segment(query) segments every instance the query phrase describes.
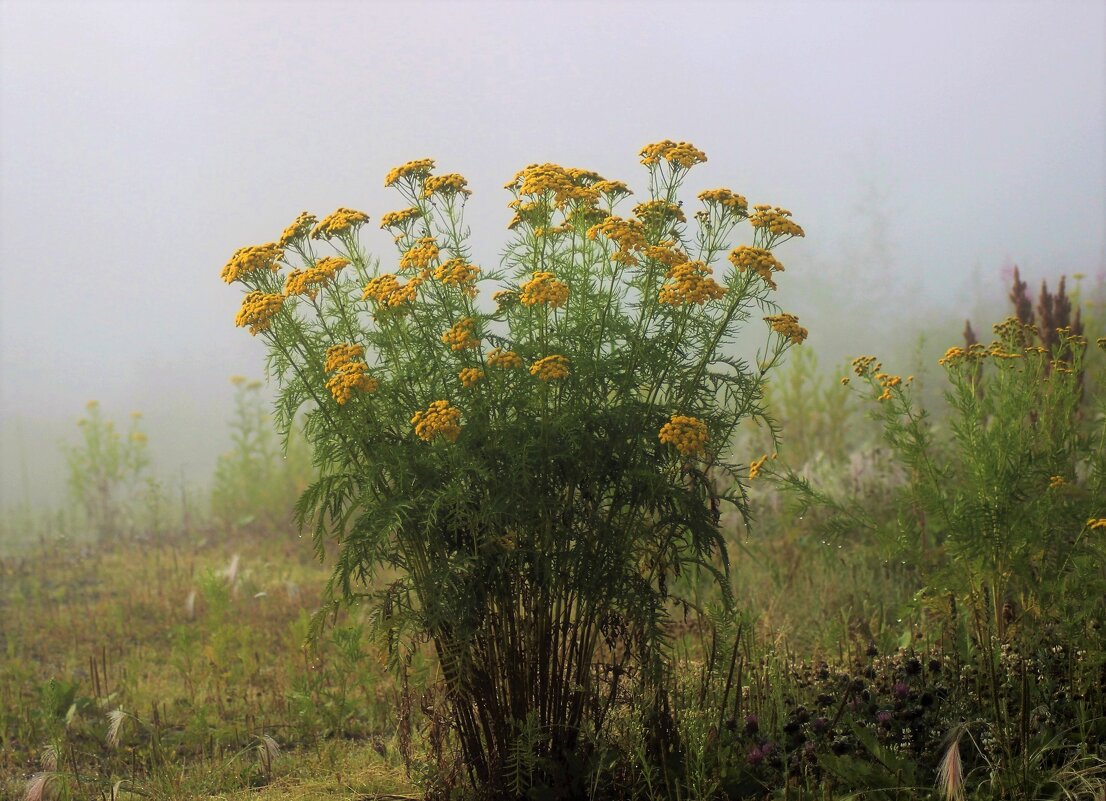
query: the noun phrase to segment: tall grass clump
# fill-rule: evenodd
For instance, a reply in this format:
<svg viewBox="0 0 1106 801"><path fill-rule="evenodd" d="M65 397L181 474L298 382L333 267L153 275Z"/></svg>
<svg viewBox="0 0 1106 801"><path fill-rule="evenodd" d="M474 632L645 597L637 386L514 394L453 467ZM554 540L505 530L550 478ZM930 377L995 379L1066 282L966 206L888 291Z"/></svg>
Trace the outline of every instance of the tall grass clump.
<svg viewBox="0 0 1106 801"><path fill-rule="evenodd" d="M676 578L692 568L712 575L726 599L726 550L717 525L723 503L746 513L743 472L727 453L736 426L750 417L767 421L762 396L764 379L790 345L802 342L808 332L772 302L775 275L783 269L771 249L803 232L784 208L755 206L727 188L705 191L689 224L679 192L684 178L707 157L692 145L665 141L644 148L648 192L627 214L616 211L632 190L587 170L535 163L506 183L513 215L499 271L473 265L464 215L468 181L457 173L436 174L429 158L397 166L385 179L405 204L381 219L398 244L398 265L385 269L358 244L367 214L342 207L320 221L305 212L274 242L237 251L222 274L247 289L237 323L268 342L270 374L279 382L279 422L287 437L301 412L320 477L299 499L299 520L312 528L317 549L334 540L339 554L329 588L332 600L368 604L397 664L428 642L440 665L451 731L471 784L490 794L515 795L539 786L577 793L613 709L631 686L656 756L664 753L671 650L666 620L682 599ZM760 343L753 363L727 355L741 334ZM751 244L737 245L739 226L750 223ZM484 281L499 286L488 303L478 294ZM371 581L384 569L391 581L379 587Z"/></svg>

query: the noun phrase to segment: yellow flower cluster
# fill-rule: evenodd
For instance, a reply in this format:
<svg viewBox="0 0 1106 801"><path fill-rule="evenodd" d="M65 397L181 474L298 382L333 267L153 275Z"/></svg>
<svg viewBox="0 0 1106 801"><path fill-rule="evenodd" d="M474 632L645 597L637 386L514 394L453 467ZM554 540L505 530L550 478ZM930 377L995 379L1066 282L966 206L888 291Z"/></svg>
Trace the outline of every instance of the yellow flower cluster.
<svg viewBox="0 0 1106 801"><path fill-rule="evenodd" d="M409 422L414 426L416 435L425 441L431 441L436 437L441 436L452 442L456 441L461 429L459 422L461 414L460 410L451 406L447 400L439 400L431 403L427 410L416 412Z"/></svg>
<svg viewBox="0 0 1106 801"><path fill-rule="evenodd" d="M479 268L466 262L463 258L457 257L444 262L432 273L435 279L447 284L459 287L470 297L475 297L476 293L475 284L481 271Z"/></svg>
<svg viewBox="0 0 1106 801"><path fill-rule="evenodd" d="M661 443L674 446L684 455L691 455L700 451L704 448L708 439L708 430L706 424L698 418L680 415L673 415L668 423L664 424L659 432L659 439Z"/></svg>
<svg viewBox="0 0 1106 801"><path fill-rule="evenodd" d="M341 269L350 264L349 260L337 257L324 257L316 262L313 266L305 270L294 269L286 278L284 292L285 296L302 295L314 299L321 288L334 278Z"/></svg>
<svg viewBox="0 0 1106 801"><path fill-rule="evenodd" d="M660 142L647 145L641 152L641 163L647 166L653 166L663 159L672 165L684 168L689 168L697 164L707 162L706 154L689 143L683 142L675 142L666 139Z"/></svg>
<svg viewBox="0 0 1106 801"><path fill-rule="evenodd" d="M671 240L666 240L654 245L645 247L642 251L642 255L647 259L655 261L660 263L667 267L674 267L688 262L687 254L680 250L674 248L675 242Z"/></svg>
<svg viewBox="0 0 1106 801"><path fill-rule="evenodd" d="M771 289L775 290L777 286L773 278L773 272L784 272L784 267L768 249L745 246L739 246L731 251L728 258L738 271L751 270L760 276Z"/></svg>
<svg viewBox="0 0 1106 801"><path fill-rule="evenodd" d="M384 185L389 188L405 178L426 179L434 168L435 164L432 159L420 159L408 162L391 170L386 176Z"/></svg>
<svg viewBox="0 0 1106 801"><path fill-rule="evenodd" d="M344 234L368 221L368 215L362 212L341 207L320 221L311 232L311 239L328 239Z"/></svg>
<svg viewBox="0 0 1106 801"><path fill-rule="evenodd" d="M1087 527L1091 529L1106 529L1106 518L1092 518L1087 520Z"/></svg>
<svg viewBox="0 0 1106 801"><path fill-rule="evenodd" d="M566 232L570 232L577 228L584 230L585 232L593 226L601 223L608 217L608 211L595 206L581 204L574 207L565 214L565 222L562 227Z"/></svg>
<svg viewBox="0 0 1106 801"><path fill-rule="evenodd" d="M901 377L897 375L892 375L881 372L877 372L875 377L882 390L881 394L877 398L878 401L886 401L892 399L892 395L891 390L902 383Z"/></svg>
<svg viewBox="0 0 1106 801"><path fill-rule="evenodd" d="M640 203L634 206L632 213L646 225L665 225L675 221L686 223L686 216L679 205L663 200L658 199Z"/></svg>
<svg viewBox="0 0 1106 801"><path fill-rule="evenodd" d="M402 254L400 264L400 269L423 269L428 268L431 262L439 256L439 248L433 237L424 237L417 240L415 245Z"/></svg>
<svg viewBox="0 0 1106 801"><path fill-rule="evenodd" d="M473 193L467 189L467 180L461 175L456 173L445 174L445 175L428 177L423 186L423 196L428 198L435 194L440 194L444 196L453 196L457 194L468 196Z"/></svg>
<svg viewBox="0 0 1106 801"><path fill-rule="evenodd" d="M624 182L615 180L603 180L595 183L591 188L600 194L611 196L633 194Z"/></svg>
<svg viewBox="0 0 1106 801"><path fill-rule="evenodd" d="M612 255L612 260L624 264L636 264L635 252L639 252L647 246L647 242L644 227L640 220L625 220L616 216L609 216L603 222L593 226L586 232L586 237L591 240L596 239L598 235L602 234L618 245L619 251Z"/></svg>
<svg viewBox="0 0 1106 801"><path fill-rule="evenodd" d="M493 293L492 300L501 308L511 306L519 302L519 292L512 290L500 290Z"/></svg>
<svg viewBox="0 0 1106 801"><path fill-rule="evenodd" d="M463 368L459 374L459 380L465 388L471 388L480 380L484 377L484 372L477 368Z"/></svg>
<svg viewBox="0 0 1106 801"><path fill-rule="evenodd" d="M340 406L348 402L354 390L372 393L379 389L379 381L367 374L368 367L364 360L364 347L349 342L332 346L326 350L324 369L326 373L333 373L326 383L327 388Z"/></svg>
<svg viewBox="0 0 1106 801"><path fill-rule="evenodd" d="M221 272L222 279L228 284L238 280L255 271L268 269L275 273L279 268L278 263L283 257L283 252L277 243L267 243L262 245L244 247L236 250Z"/></svg>
<svg viewBox="0 0 1106 801"><path fill-rule="evenodd" d="M746 214L747 210L747 201L745 197L725 188L720 188L702 191L697 197L706 204L715 204L738 216Z"/></svg>
<svg viewBox="0 0 1106 801"><path fill-rule="evenodd" d="M756 479L760 471L768 458L768 454L764 454L758 459L752 461L749 466L749 479L752 480Z"/></svg>
<svg viewBox="0 0 1106 801"><path fill-rule="evenodd" d="M529 370L530 374L543 381L548 381L562 379L569 375L569 362L566 356L560 355L552 355L543 358L534 363Z"/></svg>
<svg viewBox="0 0 1106 801"><path fill-rule="evenodd" d="M514 351L505 351L497 347L490 352L487 357L487 362L489 366L507 369L517 369L523 366L522 360Z"/></svg>
<svg viewBox="0 0 1106 801"><path fill-rule="evenodd" d="M1058 489L1062 487L1067 483L1063 477L1059 475L1055 475L1050 477L1049 484L1049 489Z"/></svg>
<svg viewBox="0 0 1106 801"><path fill-rule="evenodd" d="M474 330L476 322L473 318L463 318L440 337L441 341L455 351L478 348L480 341L475 335Z"/></svg>
<svg viewBox="0 0 1106 801"><path fill-rule="evenodd" d="M404 226L409 222L422 216L421 210L415 206L396 211L388 212L381 217L381 228L384 229Z"/></svg>
<svg viewBox="0 0 1106 801"><path fill-rule="evenodd" d="M767 231L770 240L774 240L779 237L805 236L803 229L791 219L791 212L785 209L768 205L755 205L753 214L748 218L753 227Z"/></svg>
<svg viewBox="0 0 1106 801"><path fill-rule="evenodd" d="M523 305L530 306L541 304L546 304L552 308L557 308L564 304L569 295L569 287L564 283L557 280L552 272L533 272L533 278L521 286L519 300Z"/></svg>
<svg viewBox="0 0 1106 801"><path fill-rule="evenodd" d="M283 248L288 246L295 242L308 236L317 221L316 217L304 210L284 231L278 241L278 245Z"/></svg>
<svg viewBox="0 0 1106 801"><path fill-rule="evenodd" d="M658 298L660 303L674 306L705 303L709 300L719 299L725 295L726 289L714 281L711 268L701 260L676 265L668 270L666 276L670 281L662 285Z"/></svg>
<svg viewBox="0 0 1106 801"><path fill-rule="evenodd" d="M362 298L366 300L371 299L384 306L393 308L414 300L417 295L418 287L426 280L421 276L416 276L405 284L400 284L395 274L386 273L371 279L364 288Z"/></svg>
<svg viewBox="0 0 1106 801"><path fill-rule="evenodd" d="M254 335L269 328L273 317L278 313L284 302L284 296L280 294L270 294L259 291L252 291L245 296L235 321L236 327L249 327L249 332Z"/></svg>
<svg viewBox="0 0 1106 801"><path fill-rule="evenodd" d="M786 337L794 344L800 344L807 338L808 333L807 329L798 325L798 318L790 314L785 313L778 315L766 316L764 319L768 322L774 331Z"/></svg>
<svg viewBox="0 0 1106 801"><path fill-rule="evenodd" d="M592 205L598 198L598 192L592 187L585 185L594 173L562 167L551 163L529 165L514 176L513 180L505 185L506 189L515 191L521 196L541 196L552 193L554 204L559 208L563 208L570 200Z"/></svg>
<svg viewBox="0 0 1106 801"><path fill-rule="evenodd" d="M874 356L861 356L854 359L851 364L853 370L858 377L863 377L875 372L881 371L881 365Z"/></svg>

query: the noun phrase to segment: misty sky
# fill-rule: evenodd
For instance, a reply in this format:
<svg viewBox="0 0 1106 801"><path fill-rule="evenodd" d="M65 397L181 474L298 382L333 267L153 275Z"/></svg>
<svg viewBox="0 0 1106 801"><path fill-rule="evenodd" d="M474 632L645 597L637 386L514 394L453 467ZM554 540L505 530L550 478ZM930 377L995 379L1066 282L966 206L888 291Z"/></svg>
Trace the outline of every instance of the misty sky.
<svg viewBox="0 0 1106 801"><path fill-rule="evenodd" d="M691 173L688 193L719 185L791 209L808 234L782 247L781 303L811 327L811 345L833 355L871 351L895 336L894 323L914 318L963 320L987 293L1002 301L1002 270L1016 262L1033 280L1080 272L1094 279L1106 270L1106 2L1070 2L468 3L5 2L0 4L0 504L16 501L24 462L34 496L59 485L57 446L92 397L120 421L134 408L145 412L160 470L202 481L225 448L231 374L262 375L263 344L232 324L241 293L219 281L219 271L236 247L272 240L304 208L321 216L344 204L370 213L365 243L387 259L395 253L375 221L402 202L381 186L387 169L412 158L434 157L442 171L463 172L475 193L467 206L478 262L495 263L510 214L502 183L535 160L589 168L644 189L640 146L662 138L691 141L711 159Z"/></svg>

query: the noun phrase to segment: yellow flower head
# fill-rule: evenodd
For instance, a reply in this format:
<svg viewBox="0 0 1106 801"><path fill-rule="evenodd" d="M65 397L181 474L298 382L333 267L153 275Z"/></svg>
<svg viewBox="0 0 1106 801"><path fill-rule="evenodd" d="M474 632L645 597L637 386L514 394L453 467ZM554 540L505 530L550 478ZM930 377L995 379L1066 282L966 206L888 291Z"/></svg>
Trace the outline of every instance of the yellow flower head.
<svg viewBox="0 0 1106 801"><path fill-rule="evenodd" d="M745 197L723 188L702 191L697 197L705 204L719 206L727 212L737 216L744 216L747 212L747 201Z"/></svg>
<svg viewBox="0 0 1106 801"><path fill-rule="evenodd" d="M517 369L523 366L522 360L514 351L505 351L497 347L490 352L487 357L488 366L506 369Z"/></svg>
<svg viewBox="0 0 1106 801"><path fill-rule="evenodd" d="M858 377L864 377L880 371L881 365L874 356L861 356L854 359L851 364L853 370Z"/></svg>
<svg viewBox="0 0 1106 801"><path fill-rule="evenodd" d="M320 289L332 280L342 268L349 265L349 260L337 257L324 257L306 270L295 269L287 276L284 289L284 295L304 295L314 299Z"/></svg>
<svg viewBox="0 0 1106 801"><path fill-rule="evenodd" d="M270 326L272 318L278 313L284 302L284 296L280 294L270 294L259 291L252 291L245 296L241 307L236 317L235 323L237 327L248 327L251 335L255 335L259 332L267 330Z"/></svg>
<svg viewBox="0 0 1106 801"><path fill-rule="evenodd" d="M303 239L309 235L313 227L317 221L316 217L308 212L304 211L284 230L277 244L282 248L287 247L295 242Z"/></svg>
<svg viewBox="0 0 1106 801"><path fill-rule="evenodd" d="M453 196L459 194L466 196L473 194L467 188L467 180L462 175L454 173L437 176L431 176L426 179L423 186L423 196L428 198L435 194L446 196Z"/></svg>
<svg viewBox="0 0 1106 801"><path fill-rule="evenodd" d="M547 381L563 379L569 375L569 362L566 356L560 355L552 355L543 358L531 365L529 372L540 380Z"/></svg>
<svg viewBox="0 0 1106 801"><path fill-rule="evenodd" d="M433 277L440 282L458 287L471 297L476 296L475 284L481 272L479 268L466 262L463 258L457 257L444 262L433 272Z"/></svg>
<svg viewBox="0 0 1106 801"><path fill-rule="evenodd" d="M362 298L366 300L372 299L382 306L393 308L415 300L418 288L424 281L424 277L418 276L414 277L405 284L400 284L395 274L386 273L374 278L364 287Z"/></svg>
<svg viewBox="0 0 1106 801"><path fill-rule="evenodd" d="M647 166L653 166L663 160L673 166L687 169L697 164L707 162L706 154L689 143L683 142L674 142L670 140L663 141L647 145L641 152L641 163Z"/></svg>
<svg viewBox="0 0 1106 801"><path fill-rule="evenodd" d="M364 347L353 343L341 343L329 347L325 353L324 371L329 373L337 370L348 363L364 359Z"/></svg>
<svg viewBox="0 0 1106 801"><path fill-rule="evenodd" d="M731 251L728 258L738 271L752 270L774 291L777 287L772 277L774 272L784 272L784 267L769 250L762 248L740 246Z"/></svg>
<svg viewBox="0 0 1106 801"><path fill-rule="evenodd" d="M755 480L764 464L768 458L768 454L764 454L761 458L751 461L749 468L749 480Z"/></svg>
<svg viewBox="0 0 1106 801"><path fill-rule="evenodd" d="M320 221L311 232L311 239L328 239L346 234L368 221L369 217L365 213L343 207L341 207Z"/></svg>
<svg viewBox="0 0 1106 801"><path fill-rule="evenodd" d="M327 381L326 386L338 404L343 405L348 402L354 390L370 393L375 392L379 387L379 381L367 374L368 367L364 360L364 347L351 343L342 343L327 348L324 368L325 372L334 374Z"/></svg>
<svg viewBox="0 0 1106 801"><path fill-rule="evenodd" d="M480 340L475 336L474 329L477 322L471 318L463 318L440 337L441 341L450 346L451 350L456 351L479 348Z"/></svg>
<svg viewBox="0 0 1106 801"><path fill-rule="evenodd" d="M601 234L619 246L619 250L612 256L612 260L624 264L636 264L635 252L639 252L647 247L647 243L644 225L640 220L625 220L616 216L609 216L602 222L591 227L586 233L587 239L594 240Z"/></svg>
<svg viewBox="0 0 1106 801"><path fill-rule="evenodd" d="M402 254L400 264L400 269L425 269L429 267L431 262L438 258L440 252L434 237L424 237L417 240L415 245Z"/></svg>
<svg viewBox="0 0 1106 801"><path fill-rule="evenodd" d="M679 205L663 200L651 200L636 205L633 209L634 215L646 225L658 225L663 226L675 222L686 223L686 217Z"/></svg>
<svg viewBox="0 0 1106 801"><path fill-rule="evenodd" d="M278 262L283 258L283 251L278 244L270 242L262 245L239 248L224 267L221 273L222 279L228 284L241 279L245 276L259 270L268 270L275 272L279 270Z"/></svg>
<svg viewBox="0 0 1106 801"><path fill-rule="evenodd" d="M524 305L529 306L540 304L545 304L553 308L557 308L564 304L569 295L569 289L567 285L557 280L552 272L533 272L533 278L520 287L519 301Z"/></svg>
<svg viewBox="0 0 1106 801"><path fill-rule="evenodd" d="M1092 518L1087 520L1087 527L1091 529L1106 529L1106 518Z"/></svg>
<svg viewBox="0 0 1106 801"><path fill-rule="evenodd" d="M680 415L672 415L669 421L659 430L659 439L661 443L674 446L682 454L686 456L695 454L704 448L708 440L708 430L706 424L698 418Z"/></svg>
<svg viewBox="0 0 1106 801"><path fill-rule="evenodd" d="M1063 476L1059 475L1054 475L1050 477L1049 484L1049 489L1058 489L1064 486L1066 482Z"/></svg>
<svg viewBox="0 0 1106 801"><path fill-rule="evenodd" d="M519 292L512 290L499 290L493 293L492 298L499 308L507 308L516 304L519 302Z"/></svg>
<svg viewBox="0 0 1106 801"><path fill-rule="evenodd" d="M632 192L623 181L611 180L605 180L594 183L591 188L602 195L606 195L612 198L632 194Z"/></svg>
<svg viewBox="0 0 1106 801"><path fill-rule="evenodd" d="M786 209L769 205L755 205L753 214L749 218L750 224L759 232L763 232L763 238L769 245L781 238L801 237L805 236L803 229L791 219L791 212Z"/></svg>
<svg viewBox="0 0 1106 801"><path fill-rule="evenodd" d="M798 318L790 314L784 313L779 315L766 316L764 319L768 322L773 330L781 335L786 337L794 344L800 344L807 338L808 333L807 329L798 325Z"/></svg>
<svg viewBox="0 0 1106 801"><path fill-rule="evenodd" d="M417 411L410 421L414 427L416 435L423 440L428 442L439 436L443 437L452 442L456 441L461 429L459 423L461 414L460 410L451 406L447 400L439 400L431 403L427 411Z"/></svg>
<svg viewBox="0 0 1106 801"><path fill-rule="evenodd" d="M656 245L648 246L642 249L642 255L647 259L655 261L660 263L667 267L671 268L689 261L687 254L680 250L674 248L674 241L666 240Z"/></svg>
<svg viewBox="0 0 1106 801"><path fill-rule="evenodd" d="M662 285L658 298L660 303L676 306L694 304L703 304L710 300L719 299L725 295L726 289L714 281L711 268L701 260L676 265L667 271L668 282Z"/></svg>
<svg viewBox="0 0 1106 801"><path fill-rule="evenodd" d="M411 207L401 210L388 212L381 217L381 229L401 227L412 221L421 217L422 213L420 209L416 207Z"/></svg>
<svg viewBox="0 0 1106 801"><path fill-rule="evenodd" d="M385 187L390 187L394 185L404 178L411 178L417 180L424 179L428 177L434 168L435 164L432 159L421 159L408 162L398 167L392 169L387 175L384 182Z"/></svg>
<svg viewBox="0 0 1106 801"><path fill-rule="evenodd" d="M477 368L463 368L459 374L459 380L465 388L471 388L484 377L484 372Z"/></svg>
<svg viewBox="0 0 1106 801"><path fill-rule="evenodd" d="M531 164L517 173L512 181L504 186L522 196L543 197L551 195L555 206L561 208L571 201L588 204L596 202L599 194L594 187L585 185L588 181L580 176L590 176L595 174L571 168L567 169L555 164Z"/></svg>

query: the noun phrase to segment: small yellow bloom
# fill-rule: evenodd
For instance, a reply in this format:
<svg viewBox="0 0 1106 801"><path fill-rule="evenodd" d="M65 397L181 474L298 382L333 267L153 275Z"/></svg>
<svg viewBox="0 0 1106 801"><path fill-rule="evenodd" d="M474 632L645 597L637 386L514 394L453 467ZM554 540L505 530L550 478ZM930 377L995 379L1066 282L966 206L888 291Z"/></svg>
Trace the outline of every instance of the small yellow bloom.
<svg viewBox="0 0 1106 801"><path fill-rule="evenodd" d="M404 226L411 221L417 219L423 215L418 207L412 207L400 210L388 212L381 217L381 229L400 227Z"/></svg>
<svg viewBox="0 0 1106 801"><path fill-rule="evenodd" d="M792 314L782 313L784 314L767 316L764 318L770 325L773 330L781 335L786 337L794 344L800 344L808 337L808 330L798 324L798 318Z"/></svg>
<svg viewBox="0 0 1106 801"><path fill-rule="evenodd" d="M524 305L529 306L545 304L553 308L557 308L564 304L569 295L569 287L556 279L553 273L540 271L533 273L532 279L520 287L519 301Z"/></svg>
<svg viewBox="0 0 1106 801"><path fill-rule="evenodd" d="M652 200L635 205L633 209L634 215L646 225L665 225L675 222L686 223L686 217L679 205L663 200Z"/></svg>
<svg viewBox="0 0 1106 801"><path fill-rule="evenodd" d="M753 214L749 218L750 224L759 231L764 232L764 237L769 245L781 238L801 237L805 236L803 229L791 219L791 212L786 209L769 205L755 205Z"/></svg>
<svg viewBox="0 0 1106 801"><path fill-rule="evenodd" d="M476 323L474 319L466 317L462 319L441 336L441 341L450 346L451 350L455 351L478 348L481 341L473 334Z"/></svg>
<svg viewBox="0 0 1106 801"><path fill-rule="evenodd" d="M343 207L339 208L319 222L311 232L311 239L328 239L345 234L367 222L369 218L365 213Z"/></svg>
<svg viewBox="0 0 1106 801"><path fill-rule="evenodd" d="M454 258L441 263L432 275L435 279L445 284L458 287L471 297L476 295L475 284L479 278L480 268L468 263L462 258Z"/></svg>
<svg viewBox="0 0 1106 801"><path fill-rule="evenodd" d="M262 245L239 248L224 267L221 273L222 279L228 284L241 279L247 275L260 270L268 270L275 272L279 270L279 262L283 257L283 251L277 243L270 242Z"/></svg>
<svg viewBox="0 0 1106 801"><path fill-rule="evenodd" d="M348 402L354 389L367 393L374 393L379 387L379 381L367 374L368 367L364 360L364 347L353 343L340 343L328 348L325 355L324 371L332 374L325 385L338 404L343 405Z"/></svg>
<svg viewBox="0 0 1106 801"><path fill-rule="evenodd" d="M675 306L693 304L703 304L710 300L716 300L725 296L726 289L713 280L711 268L701 260L676 265L668 270L666 276L670 281L662 285L658 297L659 303Z"/></svg>
<svg viewBox="0 0 1106 801"><path fill-rule="evenodd" d="M320 259L312 266L305 270L294 269L286 278L284 292L285 296L298 295L305 295L312 299L316 297L319 289L332 281L339 271L350 264L349 260L337 257L325 257Z"/></svg>
<svg viewBox="0 0 1106 801"><path fill-rule="evenodd" d="M387 175L384 182L385 187L390 187L394 185L404 178L411 178L416 180L428 178L436 163L431 159L419 159L404 164L391 170Z"/></svg>
<svg viewBox="0 0 1106 801"><path fill-rule="evenodd" d="M698 195L698 199L708 205L715 204L732 214L739 216L745 215L747 211L747 202L745 197L724 188L705 190Z"/></svg>
<svg viewBox="0 0 1106 801"><path fill-rule="evenodd" d="M467 196L473 194L467 188L467 180L459 174L452 173L439 176L431 176L426 179L423 186L423 196L428 198L435 194L439 194L447 197L459 194Z"/></svg>
<svg viewBox="0 0 1106 801"><path fill-rule="evenodd" d="M1087 527L1091 529L1106 529L1106 518L1092 518L1087 520Z"/></svg>
<svg viewBox="0 0 1106 801"><path fill-rule="evenodd" d="M471 388L484 377L484 372L477 368L463 368L459 374L459 380L465 388Z"/></svg>
<svg viewBox="0 0 1106 801"><path fill-rule="evenodd" d="M672 445L682 454L686 456L691 455L703 450L708 440L708 430L706 424L701 420L695 417L680 415L673 415L668 422L660 430L658 436L661 443Z"/></svg>
<svg viewBox="0 0 1106 801"><path fill-rule="evenodd" d="M532 365L529 370L530 374L543 381L560 380L570 375L568 358L562 355L550 355L539 360Z"/></svg>
<svg viewBox="0 0 1106 801"><path fill-rule="evenodd" d="M280 294L270 294L259 291L252 291L245 296L235 321L236 327L248 327L251 335L255 335L259 332L267 330L270 326L272 318L279 312L283 305L285 298Z"/></svg>
<svg viewBox="0 0 1106 801"><path fill-rule="evenodd" d="M764 454L761 458L751 461L749 468L749 479L752 480L756 479L765 462L769 459L768 454Z"/></svg>
<svg viewBox="0 0 1106 801"><path fill-rule="evenodd" d="M647 145L641 152L641 163L647 166L654 166L662 160L667 161L670 165L687 169L697 164L706 162L707 158L705 153L686 142L674 142L670 140L664 140L660 142Z"/></svg>
<svg viewBox="0 0 1106 801"><path fill-rule="evenodd" d="M1049 484L1049 489L1058 489L1064 486L1066 482L1063 476L1055 475L1050 477Z"/></svg>
<svg viewBox="0 0 1106 801"><path fill-rule="evenodd" d="M505 351L497 347L490 352L487 357L487 362L489 366L507 369L517 369L523 366L522 359L514 351Z"/></svg>
<svg viewBox="0 0 1106 801"><path fill-rule="evenodd" d="M436 242L433 237L423 237L418 240L414 246L401 255L400 264L400 269L425 269L429 267L431 262L438 258L440 252Z"/></svg>
<svg viewBox="0 0 1106 801"><path fill-rule="evenodd" d="M284 248L308 236L317 222L316 216L304 211L284 230L277 243L279 247Z"/></svg>
<svg viewBox="0 0 1106 801"><path fill-rule="evenodd" d="M728 258L738 271L751 270L761 277L773 291L777 288L773 278L773 273L784 271L784 267L768 249L745 246L740 246L731 251Z"/></svg>
<svg viewBox="0 0 1106 801"><path fill-rule="evenodd" d="M439 436L443 437L452 442L456 441L461 429L459 424L461 413L459 409L450 406L448 400L439 400L431 403L427 410L416 412L410 421L413 426L418 437L428 442Z"/></svg>

